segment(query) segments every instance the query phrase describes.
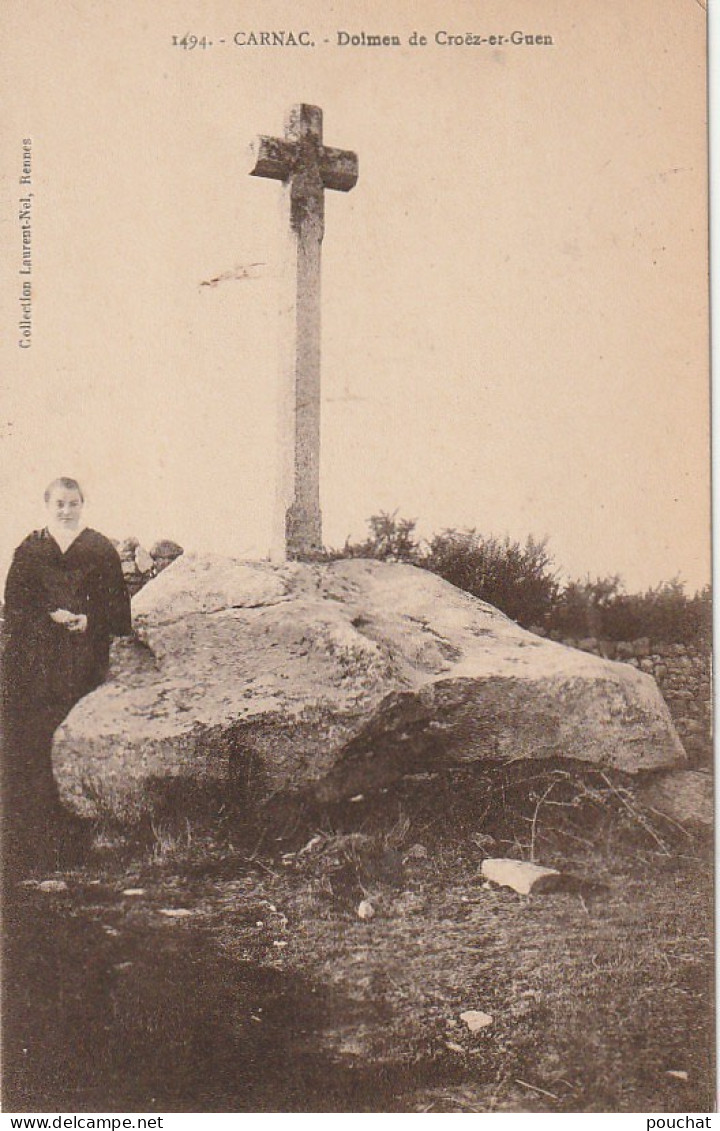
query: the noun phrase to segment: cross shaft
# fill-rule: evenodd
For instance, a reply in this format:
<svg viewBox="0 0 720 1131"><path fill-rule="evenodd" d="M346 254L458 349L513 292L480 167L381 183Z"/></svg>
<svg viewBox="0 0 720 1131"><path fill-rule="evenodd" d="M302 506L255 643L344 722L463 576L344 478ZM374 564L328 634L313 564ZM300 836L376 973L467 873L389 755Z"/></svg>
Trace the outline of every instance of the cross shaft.
<svg viewBox="0 0 720 1131"><path fill-rule="evenodd" d="M282 181L286 244L281 305L282 337L279 409L279 438L281 462L271 556L278 558L308 556L322 549L322 524L320 502L320 310L321 248L324 232L324 189L350 191L358 179L358 162L355 153L323 145L322 109L301 103L290 109L283 139L261 135L254 144L252 175Z"/></svg>

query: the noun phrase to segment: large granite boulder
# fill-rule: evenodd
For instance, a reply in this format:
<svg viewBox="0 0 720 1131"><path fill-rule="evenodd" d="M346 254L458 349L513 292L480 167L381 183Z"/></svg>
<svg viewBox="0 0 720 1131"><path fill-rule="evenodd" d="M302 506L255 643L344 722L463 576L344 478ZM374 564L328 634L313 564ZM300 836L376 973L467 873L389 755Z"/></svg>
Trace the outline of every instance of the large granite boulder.
<svg viewBox="0 0 720 1131"><path fill-rule="evenodd" d="M682 769L648 776L636 793L641 803L668 817L671 821L695 830L712 830L714 823L714 788L712 775L709 771Z"/></svg>
<svg viewBox="0 0 720 1131"><path fill-rule="evenodd" d="M110 681L80 702L55 734L55 769L66 795L88 809L92 796L127 795L153 777L251 774L267 793L309 787L319 800L331 800L384 785L405 773L482 760L567 758L632 772L684 764L686 756L653 678L629 666L608 661L527 633L495 609L417 567L357 559L324 564L270 564L184 554L133 598L135 638L114 643Z"/></svg>

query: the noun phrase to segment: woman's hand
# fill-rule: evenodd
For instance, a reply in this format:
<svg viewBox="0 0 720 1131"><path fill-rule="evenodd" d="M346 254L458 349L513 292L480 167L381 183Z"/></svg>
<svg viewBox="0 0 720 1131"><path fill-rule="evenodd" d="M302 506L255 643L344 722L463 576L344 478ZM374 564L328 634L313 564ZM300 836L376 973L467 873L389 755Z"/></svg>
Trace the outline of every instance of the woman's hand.
<svg viewBox="0 0 720 1131"><path fill-rule="evenodd" d="M56 623L65 626L70 632L77 633L84 633L87 629L87 616L84 614L76 614L64 609L57 609L49 614L52 620Z"/></svg>
<svg viewBox="0 0 720 1131"><path fill-rule="evenodd" d="M75 614L73 614L67 610L58 608L49 614L53 621L58 624L64 625L74 618Z"/></svg>

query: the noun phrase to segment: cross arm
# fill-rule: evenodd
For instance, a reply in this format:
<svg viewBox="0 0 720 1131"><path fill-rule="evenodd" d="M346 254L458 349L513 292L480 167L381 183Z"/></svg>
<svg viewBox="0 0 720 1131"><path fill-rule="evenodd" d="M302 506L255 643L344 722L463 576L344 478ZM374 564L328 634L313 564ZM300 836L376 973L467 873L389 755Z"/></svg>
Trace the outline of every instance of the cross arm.
<svg viewBox="0 0 720 1131"><path fill-rule="evenodd" d="M295 145L282 139L261 135L252 142L250 147L252 167L250 171L250 175L282 180L286 180L292 171L295 152Z"/></svg>
<svg viewBox="0 0 720 1131"><path fill-rule="evenodd" d="M322 182L325 188L347 192L354 187L358 179L358 158L354 152L324 146L321 151L320 168Z"/></svg>

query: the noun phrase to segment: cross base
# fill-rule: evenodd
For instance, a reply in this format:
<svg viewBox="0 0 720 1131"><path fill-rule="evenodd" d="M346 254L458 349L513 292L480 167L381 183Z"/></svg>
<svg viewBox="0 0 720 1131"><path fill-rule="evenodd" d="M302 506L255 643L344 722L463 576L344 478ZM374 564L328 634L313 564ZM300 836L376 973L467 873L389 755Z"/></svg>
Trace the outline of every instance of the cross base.
<svg viewBox="0 0 720 1131"><path fill-rule="evenodd" d="M294 504L286 511L285 522L285 541L287 558L294 559L316 555L323 550L321 513L319 509Z"/></svg>

